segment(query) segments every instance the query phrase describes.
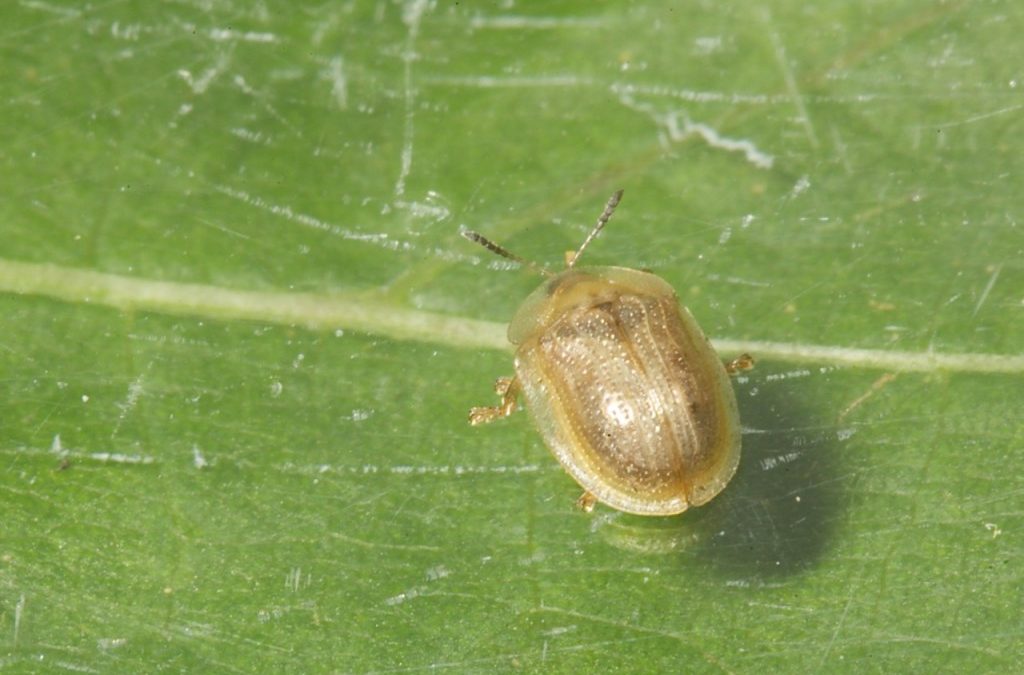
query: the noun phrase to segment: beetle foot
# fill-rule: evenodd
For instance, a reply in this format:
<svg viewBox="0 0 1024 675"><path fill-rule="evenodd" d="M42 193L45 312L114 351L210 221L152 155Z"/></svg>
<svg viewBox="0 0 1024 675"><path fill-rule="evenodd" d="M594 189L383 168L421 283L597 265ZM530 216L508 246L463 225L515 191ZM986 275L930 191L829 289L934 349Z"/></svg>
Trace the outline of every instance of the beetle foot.
<svg viewBox="0 0 1024 675"><path fill-rule="evenodd" d="M587 491L582 494L576 501L576 507L587 513L592 512L598 501L596 497L591 493Z"/></svg>
<svg viewBox="0 0 1024 675"><path fill-rule="evenodd" d="M469 411L469 423L474 426L491 422L497 419L511 415L517 407L517 398L519 390L518 383L514 377L500 377L495 383L495 391L502 399L500 405L489 407L474 407Z"/></svg>
<svg viewBox="0 0 1024 675"><path fill-rule="evenodd" d="M475 426L488 423L507 415L504 410L504 406L496 406L492 407L472 407L469 413L469 421L471 425Z"/></svg>
<svg viewBox="0 0 1024 675"><path fill-rule="evenodd" d="M728 374L733 375L743 371L753 369L755 362L754 358L749 354L745 353L725 364L725 369Z"/></svg>

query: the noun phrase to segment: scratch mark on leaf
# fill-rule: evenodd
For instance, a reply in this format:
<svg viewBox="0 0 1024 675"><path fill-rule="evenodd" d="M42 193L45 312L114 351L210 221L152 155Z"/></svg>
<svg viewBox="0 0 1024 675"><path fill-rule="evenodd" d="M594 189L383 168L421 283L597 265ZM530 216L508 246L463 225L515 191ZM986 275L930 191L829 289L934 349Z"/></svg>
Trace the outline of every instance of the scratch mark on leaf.
<svg viewBox="0 0 1024 675"><path fill-rule="evenodd" d="M22 0L19 5L27 8L56 14L65 18L79 18L82 14L81 10L63 7L50 3L42 2L38 0Z"/></svg>
<svg viewBox="0 0 1024 675"><path fill-rule="evenodd" d="M806 175L802 175L793 186L789 195L791 199L799 196L805 192L811 185L810 178Z"/></svg>
<svg viewBox="0 0 1024 675"><path fill-rule="evenodd" d="M348 99L347 78L345 74L343 60L339 55L329 60L326 76L327 75L331 83L331 92L337 105L340 110L346 110L348 107Z"/></svg>
<svg viewBox="0 0 1024 675"><path fill-rule="evenodd" d="M814 608L810 607L804 607L773 603L765 603L753 601L749 601L747 606L764 607L774 609L780 609L790 611L796 611L808 613L812 613L818 611Z"/></svg>
<svg viewBox="0 0 1024 675"><path fill-rule="evenodd" d="M455 87L468 87L488 89L497 88L532 88L551 87L560 89L592 86L596 84L594 80L573 75L503 76L479 75L475 76L424 76L420 80L428 84Z"/></svg>
<svg viewBox="0 0 1024 675"><path fill-rule="evenodd" d="M258 91L249 84L242 75L235 75L232 81L237 88L244 93L256 99L263 105L263 109L286 128L294 135L299 138L303 138L302 130L290 123L286 117L273 105L269 101L269 97L265 94Z"/></svg>
<svg viewBox="0 0 1024 675"><path fill-rule="evenodd" d="M758 149L753 142L745 139L734 139L722 135L715 129L705 124L692 121L684 112L676 110L665 112L657 111L653 105L639 102L624 90L619 90L620 102L627 107L647 115L666 131L668 142L681 142L695 136L704 140L709 146L731 152L741 152L749 162L759 169L770 169L775 161L773 156Z"/></svg>
<svg viewBox="0 0 1024 675"><path fill-rule="evenodd" d="M458 672L503 672L510 669L521 670L519 662L525 654L521 652L514 652L485 657L452 661L432 661L422 664L375 670L374 673L404 673L421 671L438 672L442 670L454 670ZM559 647L547 647L548 640L544 640L538 655L543 661L546 654L583 652L589 650L597 651L607 647L622 648L623 645L656 639L653 635L634 638L610 640L571 644ZM498 667L483 668L496 663Z"/></svg>
<svg viewBox="0 0 1024 675"><path fill-rule="evenodd" d="M97 648L104 651L121 647L127 644L127 638L97 638Z"/></svg>
<svg viewBox="0 0 1024 675"><path fill-rule="evenodd" d="M1001 528L997 524L993 523L985 523L984 526L992 535L993 540L994 539L1000 536L1003 532Z"/></svg>
<svg viewBox="0 0 1024 675"><path fill-rule="evenodd" d="M198 470L204 469L210 465L198 445L193 445L192 449L193 455L193 467Z"/></svg>
<svg viewBox="0 0 1024 675"><path fill-rule="evenodd" d="M363 540L338 532L329 532L328 536L337 540L369 549L401 550L402 551L440 551L441 547L429 545L409 544L396 544L381 542Z"/></svg>
<svg viewBox="0 0 1024 675"><path fill-rule="evenodd" d="M296 566L290 569L285 579L285 588L296 594L300 589L310 587L312 582L311 574L307 571L304 576L301 567Z"/></svg>
<svg viewBox="0 0 1024 675"><path fill-rule="evenodd" d="M93 673L100 673L101 671L92 668L85 665L64 661L55 661L54 665L62 669L74 672Z"/></svg>
<svg viewBox="0 0 1024 675"><path fill-rule="evenodd" d="M970 117L963 120L935 125L931 125L931 128L938 129L944 129L969 124L1020 110L1024 108L1024 104L1013 105Z"/></svg>
<svg viewBox="0 0 1024 675"><path fill-rule="evenodd" d="M760 462L762 470L767 471L771 470L781 465L790 463L800 458L803 453L799 451L782 454L774 457L769 457L761 459Z"/></svg>
<svg viewBox="0 0 1024 675"><path fill-rule="evenodd" d="M789 379L807 377L811 376L811 371L806 369L802 369L798 370L781 373L770 373L765 376L764 381L769 382L780 381Z"/></svg>
<svg viewBox="0 0 1024 675"><path fill-rule="evenodd" d="M680 142L692 136L697 136L701 138L711 147L725 150L729 152L741 152L749 162L759 169L770 169L773 165L775 157L758 149L753 142L745 139L733 139L720 135L718 131L707 125L693 122L684 117L683 126L679 127L679 115L672 113L665 119L671 140Z"/></svg>
<svg viewBox="0 0 1024 675"><path fill-rule="evenodd" d="M770 283L761 281L749 280L734 276L724 276L717 274L707 274L706 279L713 281L758 288L765 288L772 287Z"/></svg>
<svg viewBox="0 0 1024 675"><path fill-rule="evenodd" d="M13 633L13 647L17 648L19 639L21 624L26 604L26 597L23 592L20 596L18 601L15 606Z"/></svg>
<svg viewBox="0 0 1024 675"><path fill-rule="evenodd" d="M523 465L378 465L374 464L346 465L317 464L311 465L299 465L292 463L287 463L282 466L283 471L292 472L309 475L337 474L358 475L370 475L379 474L417 476L434 476L493 475L516 475L540 472L540 466L535 464Z"/></svg>
<svg viewBox="0 0 1024 675"><path fill-rule="evenodd" d="M213 28L208 31L208 36L215 42L235 41L270 44L279 42L280 38L273 33L248 31L244 32L236 31L229 28L225 29L219 29Z"/></svg>
<svg viewBox="0 0 1024 675"><path fill-rule="evenodd" d="M694 646L692 642L686 634L658 629L621 621L577 611L543 604L534 611L541 613L549 612L572 617L593 623L610 626L627 631L656 636L676 641L682 645L695 651L709 664L727 673L732 672L713 655Z"/></svg>
<svg viewBox="0 0 1024 675"><path fill-rule="evenodd" d="M197 77L193 75L191 71L183 68L178 70L177 74L188 86L193 95L200 95L204 94L212 83L223 71L227 64L227 55L221 54L214 65L206 69L202 74Z"/></svg>
<svg viewBox="0 0 1024 675"><path fill-rule="evenodd" d="M446 578L451 574L449 570L442 565L428 569L426 573L427 584L415 586L399 594L385 599L384 605L394 606L424 595L428 594L428 587L430 583Z"/></svg>
<svg viewBox="0 0 1024 675"><path fill-rule="evenodd" d="M844 171L848 176L852 176L854 172L849 155L848 147L837 127L833 125L830 128L833 145L835 149L835 156L839 159Z"/></svg>
<svg viewBox="0 0 1024 675"><path fill-rule="evenodd" d="M780 37L775 30L768 30L772 43L776 59L782 72L786 88L798 112L799 120L803 126L810 145L816 149L821 146L806 106L805 100L798 87L797 82ZM770 16L766 11L765 16L766 24L771 22Z"/></svg>
<svg viewBox="0 0 1024 675"><path fill-rule="evenodd" d="M1005 657L1006 655L1000 651L984 647L974 644L970 644L949 640L919 636L912 636L897 635L872 641L882 643L917 643L941 646L956 651L965 651L978 653L996 657Z"/></svg>
<svg viewBox="0 0 1024 675"><path fill-rule="evenodd" d="M819 664L819 670L824 670L835 643L840 633L843 628L853 602L853 592L851 588L851 592L847 599L845 606L833 630L828 643L826 646Z"/></svg>
<svg viewBox="0 0 1024 675"><path fill-rule="evenodd" d="M791 103L793 97L789 94L755 94L735 92L680 89L662 85L617 84L611 86L612 91L619 95L631 95L640 94L681 100L694 103L722 103L726 104L775 105ZM815 102L834 103L867 103L883 98L875 94L858 94L851 96L806 96L805 99Z"/></svg>
<svg viewBox="0 0 1024 675"><path fill-rule="evenodd" d="M846 416L862 404L898 376L894 373L886 373L876 380L867 391L852 402L839 414L837 421L842 422Z"/></svg>
<svg viewBox="0 0 1024 675"><path fill-rule="evenodd" d="M390 250L407 250L411 248L410 244L393 239L386 234L364 234L352 231L319 219L314 216L295 212L291 207L272 204L261 198L228 186L215 185L214 189L222 194L290 221L349 240L376 244Z"/></svg>
<svg viewBox="0 0 1024 675"><path fill-rule="evenodd" d="M50 448L44 449L20 446L16 449L18 453L30 455L55 454L62 458L81 460L87 460L104 463L149 465L156 462L155 457L139 454L130 454L111 452L87 452L64 448L59 433L54 438Z"/></svg>
<svg viewBox="0 0 1024 675"><path fill-rule="evenodd" d="M402 56L404 66L403 79L403 97L405 105L405 111L400 171L394 189L395 199L401 199L405 192L406 181L411 171L413 156L414 126L414 114L416 99L416 93L413 83L412 66L417 57L415 49L423 15L428 6L427 0L417 0L407 5L403 14L403 21L408 29L405 47Z"/></svg>
<svg viewBox="0 0 1024 675"><path fill-rule="evenodd" d="M552 17L508 15L498 15L489 17L475 16L469 21L472 29L546 29L569 28L593 28L602 26L605 22L596 17Z"/></svg>
<svg viewBox="0 0 1024 675"><path fill-rule="evenodd" d="M973 311L972 316L976 316L988 297L990 292L997 281L1003 265L1001 264L994 267L989 279L978 300Z"/></svg>
<svg viewBox="0 0 1024 675"><path fill-rule="evenodd" d="M129 413L135 408L144 391L143 384L143 376L140 374L136 379L129 384L128 391L124 401L115 405L121 411L110 436L111 440L115 438Z"/></svg>

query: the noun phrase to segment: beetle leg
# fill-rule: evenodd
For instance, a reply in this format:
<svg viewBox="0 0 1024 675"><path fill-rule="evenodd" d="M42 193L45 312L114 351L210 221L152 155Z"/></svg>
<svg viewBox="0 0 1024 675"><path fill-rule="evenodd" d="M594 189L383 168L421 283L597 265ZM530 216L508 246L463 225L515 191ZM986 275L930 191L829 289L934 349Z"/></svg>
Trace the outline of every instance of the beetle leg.
<svg viewBox="0 0 1024 675"><path fill-rule="evenodd" d="M745 353L725 364L725 369L728 374L733 375L743 371L748 370L754 367L755 361L751 355Z"/></svg>
<svg viewBox="0 0 1024 675"><path fill-rule="evenodd" d="M494 385L494 390L497 395L504 398L511 386L514 379L513 377L498 377Z"/></svg>
<svg viewBox="0 0 1024 675"><path fill-rule="evenodd" d="M592 512L598 500L593 494L586 490L576 501L576 506L580 509L587 513Z"/></svg>
<svg viewBox="0 0 1024 675"><path fill-rule="evenodd" d="M469 417L470 424L474 426L491 422L497 419L511 415L516 408L518 395L520 387L516 378L500 377L495 384L495 390L502 399L500 405L491 407L475 407L470 410Z"/></svg>

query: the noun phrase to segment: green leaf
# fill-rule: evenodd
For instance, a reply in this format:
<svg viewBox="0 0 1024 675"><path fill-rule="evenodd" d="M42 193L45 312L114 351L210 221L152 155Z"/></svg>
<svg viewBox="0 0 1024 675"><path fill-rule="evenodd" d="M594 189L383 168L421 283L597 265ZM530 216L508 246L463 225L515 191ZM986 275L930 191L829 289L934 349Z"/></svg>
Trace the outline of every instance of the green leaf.
<svg viewBox="0 0 1024 675"><path fill-rule="evenodd" d="M131 1L86 4L25 1L0 8L4 92L0 106L0 316L4 317L0 351L0 668L17 672L404 672L1013 672L1024 659L1022 576L1024 256L1020 186L1024 123L1019 44L1024 12L1015 2L552 3L160 3ZM740 473L715 501L674 518L646 518L573 508L579 489L550 456L525 413L479 429L466 425L468 407L493 404L492 379L513 372L503 327L538 278L458 237L465 226L553 269L583 239L615 188L626 197L585 261L650 269L669 281L723 353L753 352L759 365L736 380L745 436Z"/></svg>

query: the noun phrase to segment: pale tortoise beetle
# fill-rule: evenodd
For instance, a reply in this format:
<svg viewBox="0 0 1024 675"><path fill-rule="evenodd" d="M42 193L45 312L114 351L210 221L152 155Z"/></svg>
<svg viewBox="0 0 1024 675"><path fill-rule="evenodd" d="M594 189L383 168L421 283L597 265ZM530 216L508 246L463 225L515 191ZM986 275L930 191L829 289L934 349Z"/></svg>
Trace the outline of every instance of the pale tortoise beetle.
<svg viewBox="0 0 1024 675"><path fill-rule="evenodd" d="M576 504L589 512L598 501L625 512L643 515L674 515L709 501L725 487L737 469L740 452L740 428L736 399L728 375L752 367L754 361L747 353L724 365L688 310L681 305L672 287L651 272L619 267L575 267L583 252L610 219L624 191L613 193L596 224L577 250L566 252L566 270L556 273L522 258L473 231L463 230L462 236L549 278L520 305L508 328L508 338L515 347L515 377L498 379L494 388L502 400L499 406L471 408L468 421L477 426L512 414L520 392L545 441L562 466L585 491Z"/></svg>

